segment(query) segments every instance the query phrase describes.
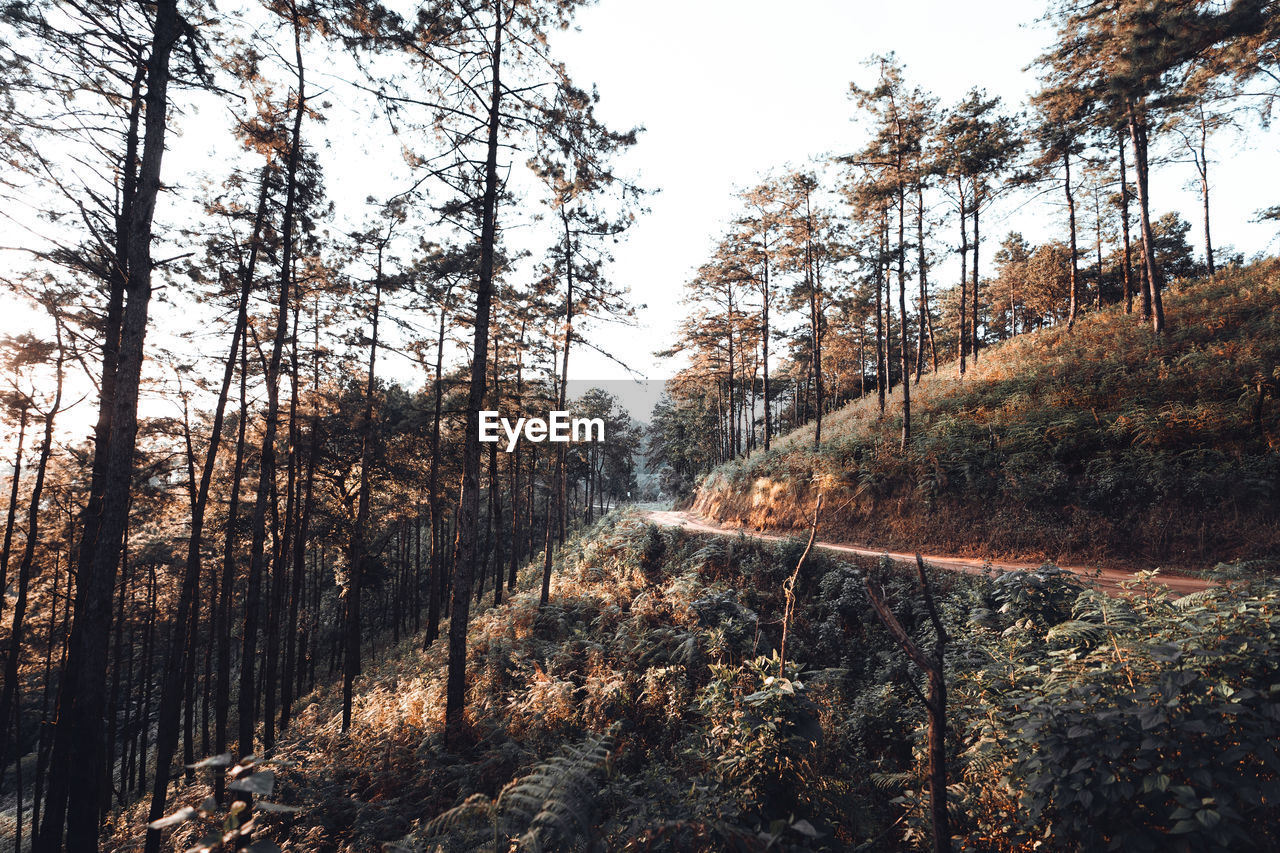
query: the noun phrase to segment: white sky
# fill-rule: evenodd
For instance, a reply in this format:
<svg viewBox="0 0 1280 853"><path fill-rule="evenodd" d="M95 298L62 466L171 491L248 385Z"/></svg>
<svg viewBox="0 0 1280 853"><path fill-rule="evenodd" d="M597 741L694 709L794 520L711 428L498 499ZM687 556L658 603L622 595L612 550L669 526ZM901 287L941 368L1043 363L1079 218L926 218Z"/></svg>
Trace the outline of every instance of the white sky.
<svg viewBox="0 0 1280 853"><path fill-rule="evenodd" d="M643 304L636 329L605 325L586 331L590 340L650 379L665 379L681 367L681 360L659 362L652 353L669 347L686 308L680 302L685 284L739 208L733 193L788 165L802 166L818 155L856 151L865 138L847 94L850 81L872 85L876 71L863 63L873 54L894 51L906 67L906 78L950 104L978 85L1004 97L1008 110L1020 110L1037 83L1025 68L1051 41L1052 32L1035 24L1041 2L867 2L863 0L601 0L578 15L578 30L554 35L553 48L580 85L598 85L601 117L615 129L645 125L640 142L624 159L622 168L659 193L646 199L650 210L616 249L612 276ZM1275 227L1250 223L1255 211L1280 201L1270 193L1279 136L1252 129L1247 136L1227 132L1218 137L1213 164L1215 245L1232 244L1249 255L1274 248ZM324 126L332 197L338 202L339 230L365 220L364 194L395 191L397 140L385 141L386 122L338 120ZM165 162L165 178L179 190L164 200L157 216L175 225L192 211L188 203L172 201L191 192L204 174L217 181L236 146L224 132L226 106L206 97L200 110L181 119ZM984 219L984 270L1005 232L1018 229L1034 242L1059 237L1064 227L1056 200L1033 201L1015 196ZM1193 226L1191 239L1200 241L1199 196L1186 187L1194 173L1190 164L1171 164L1153 173L1153 211L1180 210ZM571 377L579 382L626 379L623 367L581 347L571 362ZM0 334L22 331L33 319L0 294ZM331 98L359 111L358 103L326 75L333 67L326 64L312 72L313 85L334 86ZM958 258L940 256L930 280L945 287L958 276ZM185 320L158 304L150 343L162 341L167 326ZM425 377L412 375L403 359L392 356L378 370L416 385ZM216 328L198 344L203 358L222 358L225 336ZM659 389L652 384L629 395L642 418ZM1 243L13 245L24 239L0 222ZM17 270L25 260L5 252L0 267ZM507 214L503 223L515 229L520 217ZM949 222L937 235L952 241Z"/></svg>
<svg viewBox="0 0 1280 853"><path fill-rule="evenodd" d="M650 353L669 346L684 309L679 303L683 284L709 255L717 237L739 209L732 193L788 163L802 165L813 156L854 151L864 139L847 94L850 81L872 85L876 73L862 63L873 54L894 51L906 66L906 78L950 104L977 85L1003 97L1009 110L1021 110L1037 82L1025 69L1051 41L1052 31L1035 23L1045 6L1024 0L873 2L866 0L646 0L605 0L579 14L580 29L554 43L576 80L599 84L602 117L618 126L646 125L647 131L627 161L648 186L662 189L616 255L615 279L629 285L637 302L647 303L640 333L609 340L614 352L650 377L668 377L680 365L658 363ZM1267 248L1275 226L1248 223L1256 210L1280 202L1260 176L1274 174L1278 136L1254 132L1247 147L1237 135L1223 134L1212 166L1215 245L1232 244L1249 255ZM997 209L983 224L985 259L1009 230L1021 230L1032 242L1055 237L1057 208L1033 201L1020 209ZM1155 213L1177 208L1192 225L1193 246L1200 236L1199 197L1181 189L1194 173L1191 164L1174 164L1153 173L1152 199ZM622 377L623 371L598 356L584 354L570 370L581 379ZM958 258L934 273L933 280L945 284L958 278ZM950 240L952 227L944 227L938 236Z"/></svg>

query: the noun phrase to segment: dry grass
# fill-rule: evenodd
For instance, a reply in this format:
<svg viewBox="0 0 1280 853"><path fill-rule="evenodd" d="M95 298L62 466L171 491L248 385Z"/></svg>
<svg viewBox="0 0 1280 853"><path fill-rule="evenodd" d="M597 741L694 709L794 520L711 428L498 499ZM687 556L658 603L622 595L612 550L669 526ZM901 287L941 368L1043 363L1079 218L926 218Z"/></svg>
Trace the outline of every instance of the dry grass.
<svg viewBox="0 0 1280 853"><path fill-rule="evenodd" d="M1280 263L1269 261L1170 289L1165 299L1170 331L1160 339L1137 317L1114 307L1087 316L1071 335L1058 328L1020 337L985 350L962 382L952 364L912 389L913 439L907 454L898 451L902 407L897 394L882 417L874 396L857 401L823 419L823 447L814 451L812 424L777 439L774 449L713 471L704 483L694 507L708 517L757 527L802 528L818 490L828 493L827 534L886 547L945 549L964 554L1083 561L1104 559L1195 568L1224 559L1270 556L1280 551L1280 462L1276 453L1280 434Z"/></svg>

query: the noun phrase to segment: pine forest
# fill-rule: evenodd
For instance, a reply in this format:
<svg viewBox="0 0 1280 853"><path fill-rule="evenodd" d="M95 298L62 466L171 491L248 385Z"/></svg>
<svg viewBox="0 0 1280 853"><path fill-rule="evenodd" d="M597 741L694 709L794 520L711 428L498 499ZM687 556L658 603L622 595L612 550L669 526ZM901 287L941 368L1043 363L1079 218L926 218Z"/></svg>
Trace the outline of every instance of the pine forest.
<svg viewBox="0 0 1280 853"><path fill-rule="evenodd" d="M912 0L895 5L823 0L3 0L0 25L0 853L603 851L1280 851L1280 127L1280 4L1273 0Z"/></svg>

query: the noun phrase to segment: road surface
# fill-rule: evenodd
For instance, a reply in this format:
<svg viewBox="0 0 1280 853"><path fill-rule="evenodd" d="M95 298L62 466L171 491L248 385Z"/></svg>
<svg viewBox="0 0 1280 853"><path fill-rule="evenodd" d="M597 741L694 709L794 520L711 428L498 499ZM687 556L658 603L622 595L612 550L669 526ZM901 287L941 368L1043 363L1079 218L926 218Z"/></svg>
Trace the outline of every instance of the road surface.
<svg viewBox="0 0 1280 853"><path fill-rule="evenodd" d="M649 521L660 526L679 527L696 532L735 537L740 533L763 540L776 541L790 537L748 529L721 526L690 513L670 510L650 510L646 516ZM980 575L987 565L996 570L1012 571L1037 569L1040 564L1002 561L988 561L972 558L923 554L923 558L928 563L948 570ZM1121 582L1133 579L1133 573L1115 569L1059 566L1064 570L1096 583L1099 587L1108 591L1119 591ZM915 553L890 552L861 545L815 541L815 546L831 551L875 558L885 555L898 562L914 563ZM1180 595L1196 592L1214 585L1213 581L1201 578L1160 574L1158 581Z"/></svg>

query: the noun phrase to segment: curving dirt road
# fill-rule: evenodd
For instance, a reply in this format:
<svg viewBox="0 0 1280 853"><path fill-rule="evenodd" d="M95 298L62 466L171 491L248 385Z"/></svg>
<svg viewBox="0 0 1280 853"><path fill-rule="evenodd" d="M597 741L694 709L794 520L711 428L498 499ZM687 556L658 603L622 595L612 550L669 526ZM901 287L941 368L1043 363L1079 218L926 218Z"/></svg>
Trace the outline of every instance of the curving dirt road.
<svg viewBox="0 0 1280 853"><path fill-rule="evenodd" d="M680 527L693 531L734 537L742 532L751 537L775 542L788 537L749 529L720 526L690 513L670 510L652 510L647 513L648 520L660 526ZM1059 567L1096 583L1099 587L1108 591L1120 591L1120 582L1133 579L1132 573L1121 570L1072 566ZM886 554L897 562L914 563L915 553L886 552L885 550L845 543L815 541L815 547L867 557L879 557ZM981 574L985 568L981 559L923 554L925 561L940 568L972 574ZM1158 581L1178 594L1186 594L1210 587L1215 583L1207 579L1161 574ZM999 561L991 561L985 564L997 570L1013 571L1039 568L1039 564Z"/></svg>

